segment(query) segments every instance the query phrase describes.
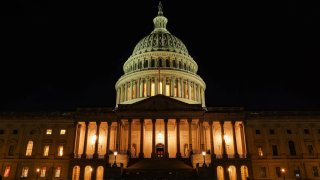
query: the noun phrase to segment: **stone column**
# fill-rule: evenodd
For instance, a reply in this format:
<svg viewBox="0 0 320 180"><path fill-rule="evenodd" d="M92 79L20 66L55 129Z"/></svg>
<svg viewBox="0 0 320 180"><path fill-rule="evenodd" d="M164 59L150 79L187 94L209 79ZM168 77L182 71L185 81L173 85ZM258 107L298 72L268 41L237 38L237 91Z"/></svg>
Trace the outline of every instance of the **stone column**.
<svg viewBox="0 0 320 180"><path fill-rule="evenodd" d="M161 80L157 77L154 78L155 88L155 95L159 94L160 81Z"/></svg>
<svg viewBox="0 0 320 180"><path fill-rule="evenodd" d="M120 139L121 135L120 132L121 134L120 130L121 126L120 128L121 120L118 120L117 123L117 129L116 144L116 150L119 151L120 149Z"/></svg>
<svg viewBox="0 0 320 180"><path fill-rule="evenodd" d="M117 88L116 97L116 105L120 104L119 103L120 95L120 88Z"/></svg>
<svg viewBox="0 0 320 180"><path fill-rule="evenodd" d="M200 132L200 147L201 151L205 150L204 147L204 132L203 123L203 119L201 119L199 120L199 124L200 128L199 126Z"/></svg>
<svg viewBox="0 0 320 180"><path fill-rule="evenodd" d="M151 87L149 86L151 86L150 79L151 78L147 77L146 87L147 93L146 92L147 96L148 97L149 97L151 92L150 91Z"/></svg>
<svg viewBox="0 0 320 180"><path fill-rule="evenodd" d="M128 127L129 125L128 130L128 150L127 151L130 158L131 156L131 133L132 123L132 119L128 119Z"/></svg>
<svg viewBox="0 0 320 180"><path fill-rule="evenodd" d="M155 147L155 142L156 144L155 140L156 132L155 134L155 129L156 119L152 119L152 151L151 156L152 158L156 158Z"/></svg>
<svg viewBox="0 0 320 180"><path fill-rule="evenodd" d="M140 129L140 147L139 158L144 158L143 148L144 146L143 147L144 141L144 135L143 131L144 119L140 119L140 126L141 124Z"/></svg>
<svg viewBox="0 0 320 180"><path fill-rule="evenodd" d="M194 100L195 101L197 101L197 99L196 95L197 97L196 92L196 86L195 82L193 82L193 86L192 89L193 87Z"/></svg>
<svg viewBox="0 0 320 180"><path fill-rule="evenodd" d="M205 106L205 97L204 90L205 89L201 88L201 97L202 101L201 99L202 105L204 108Z"/></svg>
<svg viewBox="0 0 320 180"><path fill-rule="evenodd" d="M124 96L125 94L124 101L126 101L128 100L128 84L129 83L125 82L125 89Z"/></svg>
<svg viewBox="0 0 320 180"><path fill-rule="evenodd" d="M98 152L99 139L100 129L101 122L99 121L97 121L96 124L97 125L96 132L96 138L95 145L95 149L93 157L96 158L98 158L99 155Z"/></svg>
<svg viewBox="0 0 320 180"><path fill-rule="evenodd" d="M251 156L249 152L250 152L249 149L247 137L247 131L246 131L244 126L246 125L246 121L243 121L243 126L242 127L244 135L245 149L246 158L250 158L250 156Z"/></svg>
<svg viewBox="0 0 320 180"><path fill-rule="evenodd" d="M167 83L166 78L167 77L163 77L162 80L162 94L168 96L171 94L166 94L166 81Z"/></svg>
<svg viewBox="0 0 320 180"><path fill-rule="evenodd" d="M224 122L222 121L220 121L221 132L222 146L223 154L223 158L227 158L228 157L226 151L226 146L224 136Z"/></svg>
<svg viewBox="0 0 320 180"><path fill-rule="evenodd" d="M174 97L174 92L175 82L175 78L173 77L171 77L171 87L170 85L171 89L170 93L171 91L170 96L173 97Z"/></svg>
<svg viewBox="0 0 320 180"><path fill-rule="evenodd" d="M110 138L111 128L112 122L107 122L108 126L107 139L107 143L106 152L105 156L107 160L109 157L110 143Z"/></svg>
<svg viewBox="0 0 320 180"><path fill-rule="evenodd" d="M81 127L81 123L80 125L77 121L76 124L77 122L76 135L75 137L77 138L75 140L73 153L74 153L72 158L75 158L77 156L78 159L79 147L80 143Z"/></svg>
<svg viewBox="0 0 320 180"><path fill-rule="evenodd" d="M125 86L123 85L121 85L122 92L121 95L121 102L124 102L125 100L125 93L126 95L125 90Z"/></svg>
<svg viewBox="0 0 320 180"><path fill-rule="evenodd" d="M191 85L190 80L187 81L188 85L187 83L188 87L188 99L191 99Z"/></svg>
<svg viewBox="0 0 320 180"><path fill-rule="evenodd" d="M180 119L176 119L177 133L176 131L177 141L177 149L176 158L181 158L180 145L180 126L179 128L180 124Z"/></svg>
<svg viewBox="0 0 320 180"><path fill-rule="evenodd" d="M182 98L181 97L181 78L178 78L178 97Z"/></svg>
<svg viewBox="0 0 320 180"><path fill-rule="evenodd" d="M197 102L201 102L200 97L200 88L198 87L200 87L198 83L196 89Z"/></svg>
<svg viewBox="0 0 320 180"><path fill-rule="evenodd" d="M181 97L184 98L185 98L185 88L184 79L181 79Z"/></svg>
<svg viewBox="0 0 320 180"><path fill-rule="evenodd" d="M133 86L133 81L130 81L130 84L129 93L128 97L130 97L130 101L132 98L133 100L133 92L132 94ZM128 99L129 99L129 98L128 98Z"/></svg>
<svg viewBox="0 0 320 180"><path fill-rule="evenodd" d="M213 129L213 121L209 121L210 134L210 138L211 150L211 157L213 160L216 156L215 157L214 146Z"/></svg>
<svg viewBox="0 0 320 180"><path fill-rule="evenodd" d="M236 130L235 132L236 126L235 125L235 121L232 121L232 125L233 135L233 139L234 145L233 143L234 146L235 158L239 158L239 156L237 148L236 135Z"/></svg>
<svg viewBox="0 0 320 180"><path fill-rule="evenodd" d="M189 152L192 152L192 119L188 119L189 131Z"/></svg>
<svg viewBox="0 0 320 180"><path fill-rule="evenodd" d="M86 127L85 134L84 146L83 153L81 157L81 158L85 159L86 157L87 145L88 133L89 123L87 120L85 123Z"/></svg>
<svg viewBox="0 0 320 180"><path fill-rule="evenodd" d="M141 81L140 78L135 82L137 82L136 85L136 98L140 98L141 97L140 94L140 85Z"/></svg>
<svg viewBox="0 0 320 180"><path fill-rule="evenodd" d="M168 119L164 119L165 127L165 157L168 158L169 158L168 147Z"/></svg>

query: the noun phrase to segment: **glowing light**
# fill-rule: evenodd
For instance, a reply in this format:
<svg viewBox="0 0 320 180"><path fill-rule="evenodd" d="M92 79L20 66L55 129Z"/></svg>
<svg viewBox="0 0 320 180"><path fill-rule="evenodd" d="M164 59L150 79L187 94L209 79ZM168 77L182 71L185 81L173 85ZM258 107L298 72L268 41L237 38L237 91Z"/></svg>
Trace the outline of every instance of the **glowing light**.
<svg viewBox="0 0 320 180"><path fill-rule="evenodd" d="M97 137L98 136L95 135L91 136L91 144L95 144Z"/></svg>
<svg viewBox="0 0 320 180"><path fill-rule="evenodd" d="M93 170L90 166L90 172L94 171Z"/></svg>
<svg viewBox="0 0 320 180"><path fill-rule="evenodd" d="M202 155L205 156L206 154L205 150L204 152L203 150Z"/></svg>
<svg viewBox="0 0 320 180"><path fill-rule="evenodd" d="M163 138L164 140L163 135L160 131L157 136L157 140L160 142L163 142Z"/></svg>
<svg viewBox="0 0 320 180"><path fill-rule="evenodd" d="M229 137L226 133L224 136L224 139L227 144L230 143L230 139L231 141L230 137L230 135Z"/></svg>
<svg viewBox="0 0 320 180"><path fill-rule="evenodd" d="M231 168L229 166L228 171L231 172Z"/></svg>
<svg viewBox="0 0 320 180"><path fill-rule="evenodd" d="M37 168L36 171L38 174L40 172L40 168Z"/></svg>
<svg viewBox="0 0 320 180"><path fill-rule="evenodd" d="M281 170L282 173L285 173L285 169L283 167Z"/></svg>
<svg viewBox="0 0 320 180"><path fill-rule="evenodd" d="M114 153L114 156L117 156L118 152L116 150Z"/></svg>

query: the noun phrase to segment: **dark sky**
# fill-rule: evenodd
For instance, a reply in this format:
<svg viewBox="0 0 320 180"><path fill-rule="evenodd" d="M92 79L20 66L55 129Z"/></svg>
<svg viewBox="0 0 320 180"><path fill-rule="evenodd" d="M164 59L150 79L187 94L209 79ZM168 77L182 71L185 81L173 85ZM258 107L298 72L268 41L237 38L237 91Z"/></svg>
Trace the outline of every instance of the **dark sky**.
<svg viewBox="0 0 320 180"><path fill-rule="evenodd" d="M0 111L65 111L74 110L78 107L115 107L115 93L114 86L119 77L123 74L122 65L130 55L137 42L152 31L153 27L152 19L156 16L158 1L153 0L121 1L101 1L51 2L44 0L12 0L0 2L0 10L2 14L1 29L5 30L1 34L1 62ZM303 2L292 0L276 2L262 1L201 1L163 0L164 14L169 20L167 29L182 40L199 66L198 74L203 78L207 85L206 94L206 106L243 106L247 109L274 110L320 110L320 94L319 67L316 62L320 60L316 26L319 22L319 2Z"/></svg>

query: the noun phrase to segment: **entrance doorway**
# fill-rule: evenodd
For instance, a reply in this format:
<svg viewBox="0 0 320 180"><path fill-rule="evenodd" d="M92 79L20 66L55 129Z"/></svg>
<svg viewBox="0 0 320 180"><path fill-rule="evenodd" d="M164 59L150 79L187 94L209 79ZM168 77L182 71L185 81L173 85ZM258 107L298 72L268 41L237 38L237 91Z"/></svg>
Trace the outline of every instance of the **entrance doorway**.
<svg viewBox="0 0 320 180"><path fill-rule="evenodd" d="M158 158L160 158L164 157L164 144L158 143L156 146L156 154Z"/></svg>

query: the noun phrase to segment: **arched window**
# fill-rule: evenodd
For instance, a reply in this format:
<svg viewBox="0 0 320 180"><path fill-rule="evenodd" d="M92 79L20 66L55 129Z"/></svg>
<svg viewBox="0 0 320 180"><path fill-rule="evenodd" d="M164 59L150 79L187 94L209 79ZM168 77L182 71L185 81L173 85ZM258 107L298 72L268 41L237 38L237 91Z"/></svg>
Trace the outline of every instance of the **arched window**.
<svg viewBox="0 0 320 180"><path fill-rule="evenodd" d="M173 60L173 67L176 68L177 68L176 60Z"/></svg>
<svg viewBox="0 0 320 180"><path fill-rule="evenodd" d="M182 64L180 60L179 63L179 69L182 69Z"/></svg>
<svg viewBox="0 0 320 180"><path fill-rule="evenodd" d="M247 180L249 176L248 171L248 170L247 166L241 166L240 171L241 169L241 180Z"/></svg>
<svg viewBox="0 0 320 180"><path fill-rule="evenodd" d="M170 62L167 58L166 63L166 67L170 67Z"/></svg>
<svg viewBox="0 0 320 180"><path fill-rule="evenodd" d="M73 170L72 179L73 180L79 180L80 174L80 166L74 166Z"/></svg>
<svg viewBox="0 0 320 180"><path fill-rule="evenodd" d="M224 180L224 170L222 166L218 166L217 169L217 180Z"/></svg>
<svg viewBox="0 0 320 180"><path fill-rule="evenodd" d="M233 166L229 166L228 170L228 174L229 178L227 179L232 180L237 180L236 167L232 165Z"/></svg>
<svg viewBox="0 0 320 180"><path fill-rule="evenodd" d="M296 155L296 153L295 146L293 141L289 141L288 143L289 147L290 155Z"/></svg>
<svg viewBox="0 0 320 180"><path fill-rule="evenodd" d="M61 175L61 166L58 166L57 168L56 166L55 173L54 177L59 178Z"/></svg>
<svg viewBox="0 0 320 180"><path fill-rule="evenodd" d="M153 58L151 61L151 67L155 67L155 60Z"/></svg>
<svg viewBox="0 0 320 180"><path fill-rule="evenodd" d="M26 152L26 156L31 156L32 154L33 145L33 141L29 140L31 141L28 141Z"/></svg>
<svg viewBox="0 0 320 180"><path fill-rule="evenodd" d="M147 68L148 66L148 61L146 60L144 60L144 68Z"/></svg>
<svg viewBox="0 0 320 180"><path fill-rule="evenodd" d="M104 170L103 166L99 166L97 169L96 176L96 180L103 180Z"/></svg>
<svg viewBox="0 0 320 180"><path fill-rule="evenodd" d="M91 180L92 172L93 170L91 166L86 166L85 169L84 180Z"/></svg>
<svg viewBox="0 0 320 180"><path fill-rule="evenodd" d="M186 65L184 62L184 70L187 70Z"/></svg>
<svg viewBox="0 0 320 180"><path fill-rule="evenodd" d="M140 60L139 65L139 67L137 68L142 69L142 62Z"/></svg>
<svg viewBox="0 0 320 180"><path fill-rule="evenodd" d="M159 65L159 67L163 67L162 64L162 59L159 59L159 63L158 61Z"/></svg>

